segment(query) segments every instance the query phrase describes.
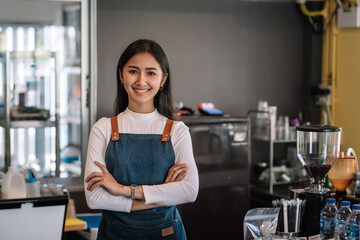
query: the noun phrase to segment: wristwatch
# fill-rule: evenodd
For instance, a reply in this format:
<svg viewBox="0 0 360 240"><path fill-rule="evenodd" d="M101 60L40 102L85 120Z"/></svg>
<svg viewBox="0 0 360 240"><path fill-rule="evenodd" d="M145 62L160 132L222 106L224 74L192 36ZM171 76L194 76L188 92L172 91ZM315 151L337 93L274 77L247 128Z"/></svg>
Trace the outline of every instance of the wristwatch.
<svg viewBox="0 0 360 240"><path fill-rule="evenodd" d="M135 192L138 187L136 184L132 184L131 186L130 184L131 192L131 199L134 200L135 200Z"/></svg>

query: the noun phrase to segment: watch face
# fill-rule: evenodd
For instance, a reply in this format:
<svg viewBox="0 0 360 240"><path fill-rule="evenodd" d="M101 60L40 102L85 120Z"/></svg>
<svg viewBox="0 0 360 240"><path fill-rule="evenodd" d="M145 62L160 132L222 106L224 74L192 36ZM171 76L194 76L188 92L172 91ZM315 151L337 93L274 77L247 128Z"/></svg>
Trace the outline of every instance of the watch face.
<svg viewBox="0 0 360 240"><path fill-rule="evenodd" d="M134 188L136 189L138 186L135 184L133 184L129 187Z"/></svg>

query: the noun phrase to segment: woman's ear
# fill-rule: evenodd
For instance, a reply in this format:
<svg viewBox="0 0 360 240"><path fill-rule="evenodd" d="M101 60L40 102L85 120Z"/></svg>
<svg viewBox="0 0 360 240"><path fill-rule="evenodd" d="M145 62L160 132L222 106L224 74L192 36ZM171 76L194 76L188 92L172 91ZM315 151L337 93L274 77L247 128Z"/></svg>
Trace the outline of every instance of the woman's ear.
<svg viewBox="0 0 360 240"><path fill-rule="evenodd" d="M167 72L166 76L164 76L163 80L161 82L160 86L163 87L168 77L168 73Z"/></svg>
<svg viewBox="0 0 360 240"><path fill-rule="evenodd" d="M123 76L123 72L122 74L121 70L119 70L119 75L121 83L122 86L124 82Z"/></svg>

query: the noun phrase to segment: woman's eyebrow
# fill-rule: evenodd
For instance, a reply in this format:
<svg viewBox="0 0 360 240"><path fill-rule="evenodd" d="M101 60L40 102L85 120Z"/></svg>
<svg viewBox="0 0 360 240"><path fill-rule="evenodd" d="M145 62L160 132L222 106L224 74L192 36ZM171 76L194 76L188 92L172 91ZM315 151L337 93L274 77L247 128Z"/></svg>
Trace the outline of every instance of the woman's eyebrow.
<svg viewBox="0 0 360 240"><path fill-rule="evenodd" d="M150 68L146 68L146 70L153 70L158 71L158 69L154 67L148 67ZM128 68L130 68L141 69L139 67L135 66L128 66Z"/></svg>
<svg viewBox="0 0 360 240"><path fill-rule="evenodd" d="M139 67L135 66L128 66L128 68L132 68L139 69Z"/></svg>

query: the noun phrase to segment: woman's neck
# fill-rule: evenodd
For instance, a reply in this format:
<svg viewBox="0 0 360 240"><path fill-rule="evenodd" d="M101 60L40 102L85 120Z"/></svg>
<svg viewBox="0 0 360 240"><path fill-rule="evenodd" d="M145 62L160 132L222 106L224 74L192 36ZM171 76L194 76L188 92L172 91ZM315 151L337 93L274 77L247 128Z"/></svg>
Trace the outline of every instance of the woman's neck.
<svg viewBox="0 0 360 240"><path fill-rule="evenodd" d="M150 106L140 106L130 105L129 103L128 108L128 109L132 111L132 112L139 113L151 113L155 111L155 109L154 105Z"/></svg>

